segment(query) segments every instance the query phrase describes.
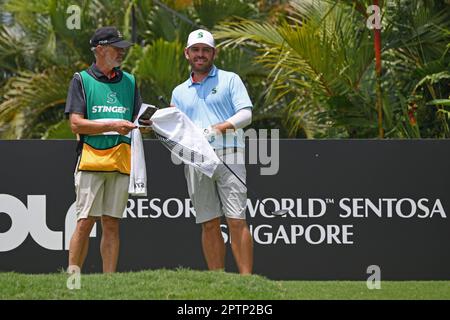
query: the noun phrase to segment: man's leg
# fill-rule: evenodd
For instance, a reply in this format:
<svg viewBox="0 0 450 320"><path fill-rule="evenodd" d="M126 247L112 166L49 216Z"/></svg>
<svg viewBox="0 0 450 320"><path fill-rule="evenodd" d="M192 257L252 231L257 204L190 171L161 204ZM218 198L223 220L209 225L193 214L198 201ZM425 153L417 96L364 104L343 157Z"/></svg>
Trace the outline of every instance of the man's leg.
<svg viewBox="0 0 450 320"><path fill-rule="evenodd" d="M81 266L84 265L85 260L87 256L89 247L89 243L90 241L89 236L88 236L82 248L81 253L81 262L80 260Z"/></svg>
<svg viewBox="0 0 450 320"><path fill-rule="evenodd" d="M215 218L215 219L202 223L202 241L203 251L209 270L224 269L225 255L225 246L220 227L220 218Z"/></svg>
<svg viewBox="0 0 450 320"><path fill-rule="evenodd" d="M241 219L237 219L227 218L227 222L230 233L232 251L238 267L240 274L251 274L253 266L253 244L252 237L250 233L249 229L245 220Z"/></svg>
<svg viewBox="0 0 450 320"><path fill-rule="evenodd" d="M236 263L241 274L251 274L253 266L253 240L246 222L245 217L247 198L247 189L234 175L227 167L221 165L217 185L223 211L227 217L227 221L231 243L232 250ZM227 153L221 158L226 162L233 172L239 176L241 180L245 182L246 178L245 159L245 153L241 151L233 153ZM219 157L222 156L218 152Z"/></svg>
<svg viewBox="0 0 450 320"><path fill-rule="evenodd" d="M76 265L81 269L82 267L88 251L89 235L95 222L95 218L84 218L79 220L78 221L76 227L71 239L69 247L69 266Z"/></svg>
<svg viewBox="0 0 450 320"><path fill-rule="evenodd" d="M119 225L120 219L107 216L103 215L101 219L102 223L102 237L100 246L103 263L103 272L108 273L115 272L116 270L119 253L119 247L120 243L119 236Z"/></svg>
<svg viewBox="0 0 450 320"><path fill-rule="evenodd" d="M196 223L202 224L202 243L203 253L209 270L213 270L224 269L225 253L225 246L220 227L220 216L222 215L219 198L216 189L215 183L212 179L197 171L191 166L185 165L185 174L189 195L196 212Z"/></svg>

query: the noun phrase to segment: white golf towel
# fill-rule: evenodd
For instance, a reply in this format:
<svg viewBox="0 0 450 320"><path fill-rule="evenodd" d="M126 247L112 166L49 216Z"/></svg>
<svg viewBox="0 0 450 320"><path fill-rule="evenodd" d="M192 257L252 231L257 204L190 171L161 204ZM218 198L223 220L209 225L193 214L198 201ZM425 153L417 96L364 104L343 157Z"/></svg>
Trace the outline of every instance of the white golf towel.
<svg viewBox="0 0 450 320"><path fill-rule="evenodd" d="M141 133L139 129L135 129L131 131L131 162L130 179L128 191L129 194L135 196L147 196L147 180L146 165L142 137ZM138 119L141 114L148 108L148 105L142 104L139 112L134 123L137 126L139 126Z"/></svg>
<svg viewBox="0 0 450 320"><path fill-rule="evenodd" d="M185 114L175 107L170 107L156 111L151 119L153 123L152 127L159 140L178 158L186 164L193 166L209 177L212 177L216 168L220 162L220 160L204 136L202 132Z"/></svg>

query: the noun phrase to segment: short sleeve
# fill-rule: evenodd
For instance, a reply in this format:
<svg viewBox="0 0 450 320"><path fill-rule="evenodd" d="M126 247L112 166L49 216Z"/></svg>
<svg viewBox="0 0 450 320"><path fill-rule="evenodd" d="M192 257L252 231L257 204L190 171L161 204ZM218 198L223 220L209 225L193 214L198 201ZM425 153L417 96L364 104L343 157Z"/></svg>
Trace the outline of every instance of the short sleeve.
<svg viewBox="0 0 450 320"><path fill-rule="evenodd" d="M66 100L65 113L67 116L71 113L76 113L86 115L86 104L83 90L81 80L78 74L75 74L72 79L70 83L67 98Z"/></svg>
<svg viewBox="0 0 450 320"><path fill-rule="evenodd" d="M252 108L253 106L249 96L246 88L243 82L240 77L236 74L233 74L233 75L230 82L230 89L231 97L235 113L241 109L246 108Z"/></svg>
<svg viewBox="0 0 450 320"><path fill-rule="evenodd" d="M171 100L170 104L175 106L176 107L180 109L181 106L180 106L176 96L176 90L175 88L172 92Z"/></svg>

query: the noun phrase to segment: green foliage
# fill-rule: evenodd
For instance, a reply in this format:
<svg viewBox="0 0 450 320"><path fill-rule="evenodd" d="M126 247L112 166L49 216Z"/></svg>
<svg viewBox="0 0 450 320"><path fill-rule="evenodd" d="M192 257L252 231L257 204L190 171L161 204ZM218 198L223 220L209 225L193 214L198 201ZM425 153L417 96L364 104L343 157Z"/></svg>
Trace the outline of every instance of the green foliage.
<svg viewBox="0 0 450 320"><path fill-rule="evenodd" d="M42 139L75 139L75 134L72 133L69 123L66 119L64 119L59 122L55 124L50 126L42 137Z"/></svg>
<svg viewBox="0 0 450 320"><path fill-rule="evenodd" d="M186 60L182 54L184 46L178 42L169 42L162 39L159 39L143 48L137 47L130 54L133 58L133 63L135 66L132 71L140 81L142 81L141 87L145 87L149 90L140 90L145 101L154 102L158 102L157 98L162 95L167 98L171 98L171 93L174 87L187 79L188 75L188 65Z"/></svg>
<svg viewBox="0 0 450 320"><path fill-rule="evenodd" d="M42 123L40 117L54 108L64 106L70 79L75 71L71 68L51 67L40 73L34 73L27 71L20 72L18 75L10 78L5 86L5 100L0 106L0 128L2 128L2 135L6 138L15 138L34 137L33 133ZM62 110L61 116L55 119L59 121L62 117Z"/></svg>
<svg viewBox="0 0 450 320"><path fill-rule="evenodd" d="M180 19L169 12L160 7L154 7L148 14L146 20L146 33L144 36L146 41L149 42L154 41L160 38L164 39L170 42L174 41L185 42L189 34L193 28L192 24ZM186 12L182 12L179 14L189 14Z"/></svg>
<svg viewBox="0 0 450 320"><path fill-rule="evenodd" d="M450 106L450 99L435 99L437 100L433 100L427 103L427 105L435 105Z"/></svg>
<svg viewBox="0 0 450 320"><path fill-rule="evenodd" d="M383 114L383 126L386 138L450 138L448 106L439 102L450 95L450 3L441 1L409 0L382 1L382 75L378 80L374 68L374 32L366 27L367 8L373 1L298 0L274 2L231 0L154 1L140 0L84 0L77 3L81 10L81 29L67 29L68 7L74 3L68 0L0 0L0 138L56 137L56 133L66 136L60 123L65 121L62 112L68 85L74 72L87 67L94 60L88 42L94 30L99 26L115 25L129 38L135 36L136 45L130 51L122 67L136 74L144 101L155 104L159 95L170 97L172 89L187 78L189 70L182 51L189 32L198 27L206 27L213 31L220 48L216 63L221 68L238 73L245 82L254 105L253 128L280 128L282 137L331 138L373 138L378 136L378 124L376 86L381 83Z"/></svg>
<svg viewBox="0 0 450 320"><path fill-rule="evenodd" d="M345 136L344 132L339 133L341 127L346 129L348 136L360 135L360 127L367 129L367 117L374 117L374 112L371 108L361 109L360 101L362 100L358 91L359 82L373 59L373 51L367 29L363 26L355 34L353 26L362 24L356 21L362 19L349 8L322 3L308 6L300 3L293 5L294 14L289 21L285 21L276 26L252 21L244 21L240 23L231 23L218 27L218 37L226 39L224 43L228 46L240 44L244 42L256 48L260 54L255 59L271 71L270 75L272 82L270 89L270 96L273 102L281 102L281 107L285 110L283 123L288 127L290 136L297 136L300 130L309 138L327 136L332 128L340 136ZM275 109L280 108L275 104Z"/></svg>
<svg viewBox="0 0 450 320"><path fill-rule="evenodd" d="M211 29L216 25L233 17L250 18L256 15L256 9L253 5L248 3L248 1L238 0L229 0L225 1L219 0L194 0L194 7L197 15L199 18L201 26L202 25L209 29Z"/></svg>
<svg viewBox="0 0 450 320"><path fill-rule="evenodd" d="M245 19L239 23L227 23L216 27L217 34L225 46L243 45L254 48L259 55L254 59L270 70L271 87L267 97L271 100L274 109L286 110L283 124L289 128L289 134L294 135L302 130L307 137L360 138L376 137L378 132L375 90L377 81L374 66L373 32L366 28L366 8L370 1L345 1L341 2L327 1L292 1L290 15L274 25ZM398 138L421 137L449 137L448 120L435 112L433 121L427 123L415 113L425 111L431 112L430 108L424 108L426 101L448 95L449 90L447 76L449 67L448 46L448 27L450 16L448 6L416 0L412 1L396 1L387 7L383 19L383 73L381 80L384 120L384 127L387 137ZM418 95L416 91L420 86L422 95ZM429 131L430 126L436 128Z"/></svg>
<svg viewBox="0 0 450 320"><path fill-rule="evenodd" d="M29 1L9 0L4 3L4 9L11 13L13 18L13 25L0 27L0 65L4 71L1 75L5 80L0 91L0 138L39 138L46 134L49 127L63 120L61 108L65 103L68 86L74 72L87 67L93 57L89 47L89 40L98 23L110 24L116 21L117 16L109 10L110 1L90 0L83 1L80 5L81 11L81 29L69 29L66 25L66 20L69 16L66 9L74 3L68 0L35 0ZM115 6L122 5L123 1L115 1Z"/></svg>

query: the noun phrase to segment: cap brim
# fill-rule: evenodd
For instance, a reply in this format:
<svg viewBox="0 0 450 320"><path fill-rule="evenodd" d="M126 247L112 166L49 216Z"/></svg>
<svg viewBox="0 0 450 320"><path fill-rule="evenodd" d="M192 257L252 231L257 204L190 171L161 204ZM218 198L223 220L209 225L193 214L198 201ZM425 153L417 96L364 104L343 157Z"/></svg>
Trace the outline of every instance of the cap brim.
<svg viewBox="0 0 450 320"><path fill-rule="evenodd" d="M120 48L127 48L133 45L133 43L123 40L120 41L108 44L111 46L117 47Z"/></svg>

